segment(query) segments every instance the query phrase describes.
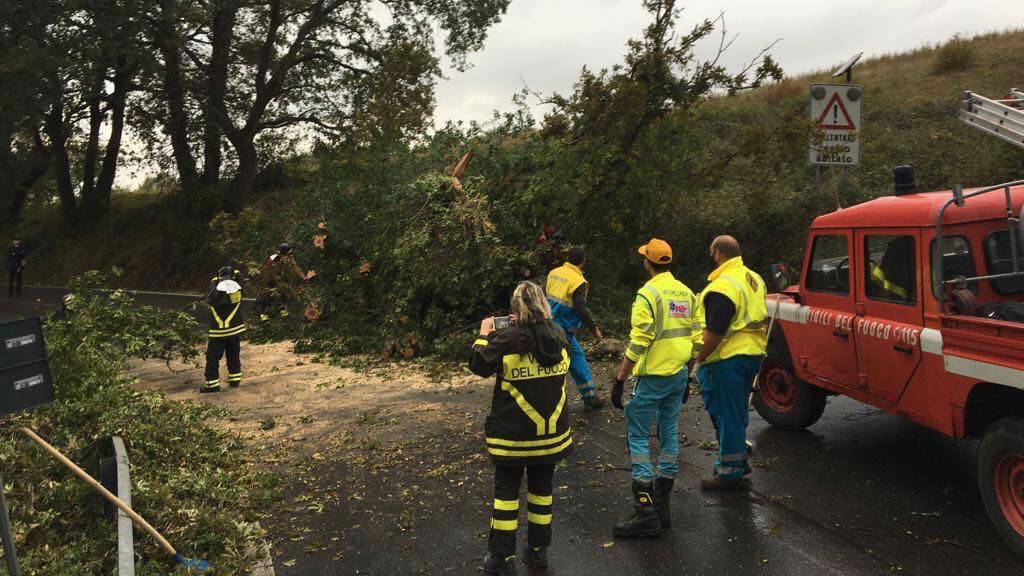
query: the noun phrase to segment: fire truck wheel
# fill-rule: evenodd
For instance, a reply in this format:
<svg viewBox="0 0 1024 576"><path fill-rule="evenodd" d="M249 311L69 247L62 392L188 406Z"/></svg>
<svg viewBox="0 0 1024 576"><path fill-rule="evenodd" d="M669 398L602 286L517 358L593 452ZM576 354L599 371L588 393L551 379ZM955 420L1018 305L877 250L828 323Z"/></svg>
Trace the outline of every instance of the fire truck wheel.
<svg viewBox="0 0 1024 576"><path fill-rule="evenodd" d="M753 405L762 418L776 427L789 430L799 430L807 428L817 422L822 415L826 404L827 396L823 390L801 380L783 365L766 362L761 376L759 388L753 397Z"/></svg>
<svg viewBox="0 0 1024 576"><path fill-rule="evenodd" d="M980 444L978 470L979 486L984 504L991 520L1006 543L1017 556L1024 558L1024 418L1009 417L998 421L989 428Z"/></svg>

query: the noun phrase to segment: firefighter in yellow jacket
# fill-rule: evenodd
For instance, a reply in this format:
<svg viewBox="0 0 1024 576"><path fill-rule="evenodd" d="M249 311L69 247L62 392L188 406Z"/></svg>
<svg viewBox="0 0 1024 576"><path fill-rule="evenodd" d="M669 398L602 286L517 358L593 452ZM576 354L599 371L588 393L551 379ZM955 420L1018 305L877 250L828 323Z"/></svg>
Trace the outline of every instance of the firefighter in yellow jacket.
<svg viewBox="0 0 1024 576"><path fill-rule="evenodd" d="M768 323L765 283L759 275L745 266L738 241L730 236L718 236L711 244L709 254L715 269L708 278L709 283L700 296L699 321L703 324L702 347L697 359L700 366L697 374L706 408L716 425L719 447L713 475L702 479L700 484L704 490L743 489L749 487L746 442L746 428L749 422L748 400L751 388L767 346L766 328Z"/></svg>
<svg viewBox="0 0 1024 576"><path fill-rule="evenodd" d="M625 407L627 426L627 443L631 458L632 486L635 502L635 514L629 519L613 526L613 536L620 538L652 537L660 535L662 529L670 527L670 495L678 469L678 421L681 407L688 397L688 371L694 348L696 299L694 293L671 274L672 250L668 242L655 238L638 250L644 258L644 267L651 279L638 291L632 307L630 341L613 386L611 401L615 407L623 409L622 398L625 381L631 374L637 378L629 403ZM659 453L656 467L652 461L648 440L652 424L658 422Z"/></svg>
<svg viewBox="0 0 1024 576"><path fill-rule="evenodd" d="M569 367L568 340L563 330L553 322L550 308L540 287L532 282L521 282L513 293L511 305L513 325L495 330L495 318L486 318L481 325L479 338L474 344L469 366L474 373L484 377L496 375L490 412L485 425L487 447L495 468L494 500L487 554L483 568L483 574L507 576L516 574L515 559L516 537L520 507L520 485L524 471L527 477L527 546L521 560L531 568L543 569L548 566L547 551L552 535L553 476L556 464L570 452L572 440L566 403L565 382Z"/></svg>
<svg viewBox="0 0 1024 576"><path fill-rule="evenodd" d="M220 392L219 365L221 357L227 355L228 383L233 388L239 386L242 378L240 354L240 338L246 328L242 310L242 287L235 279L235 271L229 265L220 269L217 277L212 280L207 299L210 314L209 318L208 341L206 353L205 382L199 391L203 393Z"/></svg>

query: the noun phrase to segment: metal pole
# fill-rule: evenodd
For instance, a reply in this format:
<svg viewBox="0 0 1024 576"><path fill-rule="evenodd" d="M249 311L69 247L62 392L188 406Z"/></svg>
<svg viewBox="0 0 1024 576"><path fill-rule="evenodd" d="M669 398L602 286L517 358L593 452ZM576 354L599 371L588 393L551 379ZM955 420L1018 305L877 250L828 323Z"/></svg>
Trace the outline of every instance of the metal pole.
<svg viewBox="0 0 1024 576"><path fill-rule="evenodd" d="M820 196L821 188L821 165L815 165L815 197Z"/></svg>
<svg viewBox="0 0 1024 576"><path fill-rule="evenodd" d="M1009 185L1004 188L1007 207L1009 240L1011 248L1012 268L1015 273L1020 271L1018 258L1017 241L1014 237L1015 233L1014 218L1012 203L1011 191Z"/></svg>
<svg viewBox="0 0 1024 576"><path fill-rule="evenodd" d="M840 209L842 208L839 195L840 190L844 195L848 195L849 189L849 179L848 181L849 168L844 166L842 179L841 186L837 191L837 204Z"/></svg>
<svg viewBox="0 0 1024 576"><path fill-rule="evenodd" d="M20 576L17 564L17 557L15 547L13 531L9 516L4 490L2 477L0 477L0 535L2 535L4 556L6 561L8 576Z"/></svg>

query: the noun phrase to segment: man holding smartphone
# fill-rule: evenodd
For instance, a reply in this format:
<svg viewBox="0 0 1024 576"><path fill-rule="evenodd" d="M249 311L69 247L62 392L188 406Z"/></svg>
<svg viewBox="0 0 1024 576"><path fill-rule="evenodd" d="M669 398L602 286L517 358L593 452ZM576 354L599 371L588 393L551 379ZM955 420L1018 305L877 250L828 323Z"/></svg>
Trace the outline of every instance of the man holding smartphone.
<svg viewBox="0 0 1024 576"><path fill-rule="evenodd" d="M546 295L552 311L554 321L567 333L570 345L570 373L586 409L592 410L601 408L605 403L596 395L592 380L592 374L584 352L576 336L577 331L582 327L590 328L599 341L603 337L587 305L589 285L582 273L588 259L585 250L578 246L570 249L567 255L567 262L549 273L546 285Z"/></svg>

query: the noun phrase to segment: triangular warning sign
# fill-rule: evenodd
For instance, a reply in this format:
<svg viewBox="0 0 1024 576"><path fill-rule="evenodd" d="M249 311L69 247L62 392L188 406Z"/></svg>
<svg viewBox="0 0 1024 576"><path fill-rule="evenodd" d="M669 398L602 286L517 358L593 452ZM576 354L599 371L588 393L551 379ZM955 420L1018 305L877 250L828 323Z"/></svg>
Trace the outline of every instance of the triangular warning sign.
<svg viewBox="0 0 1024 576"><path fill-rule="evenodd" d="M856 129L838 92L835 92L825 107L818 121L818 127L822 129L833 130L852 130Z"/></svg>

